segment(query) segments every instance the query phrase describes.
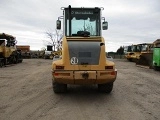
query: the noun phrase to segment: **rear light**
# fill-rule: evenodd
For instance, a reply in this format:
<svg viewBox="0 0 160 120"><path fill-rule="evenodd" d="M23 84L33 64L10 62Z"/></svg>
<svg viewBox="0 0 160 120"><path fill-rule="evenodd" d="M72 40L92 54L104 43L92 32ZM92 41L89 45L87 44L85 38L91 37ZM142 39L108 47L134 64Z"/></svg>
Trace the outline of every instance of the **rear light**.
<svg viewBox="0 0 160 120"><path fill-rule="evenodd" d="M113 66L105 66L105 69L113 69Z"/></svg>
<svg viewBox="0 0 160 120"><path fill-rule="evenodd" d="M54 73L54 76L58 76L59 74L58 73Z"/></svg>
<svg viewBox="0 0 160 120"><path fill-rule="evenodd" d="M116 75L118 73L116 71L112 71L111 74L112 75Z"/></svg>
<svg viewBox="0 0 160 120"><path fill-rule="evenodd" d="M56 66L56 70L57 69L63 70L64 68L64 66Z"/></svg>

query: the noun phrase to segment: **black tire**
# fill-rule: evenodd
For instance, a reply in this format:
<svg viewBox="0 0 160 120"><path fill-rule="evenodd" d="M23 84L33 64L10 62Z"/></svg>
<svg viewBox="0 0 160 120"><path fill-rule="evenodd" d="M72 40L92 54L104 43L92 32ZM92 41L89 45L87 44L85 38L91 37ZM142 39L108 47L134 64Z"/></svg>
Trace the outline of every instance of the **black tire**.
<svg viewBox="0 0 160 120"><path fill-rule="evenodd" d="M54 93L66 93L67 91L67 84L62 84L55 82L57 81L52 80L52 84Z"/></svg>
<svg viewBox="0 0 160 120"><path fill-rule="evenodd" d="M19 63L22 63L23 60L19 60Z"/></svg>
<svg viewBox="0 0 160 120"><path fill-rule="evenodd" d="M3 60L2 63L2 67L5 67L5 64Z"/></svg>
<svg viewBox="0 0 160 120"><path fill-rule="evenodd" d="M1 68L5 66L4 60L0 60L0 66Z"/></svg>
<svg viewBox="0 0 160 120"><path fill-rule="evenodd" d="M14 64L17 64L18 62L18 57L15 57L14 60Z"/></svg>
<svg viewBox="0 0 160 120"><path fill-rule="evenodd" d="M132 58L127 58L128 61L132 62Z"/></svg>
<svg viewBox="0 0 160 120"><path fill-rule="evenodd" d="M153 67L155 71L160 71L160 67L156 66Z"/></svg>
<svg viewBox="0 0 160 120"><path fill-rule="evenodd" d="M112 91L113 87L113 82L109 83L103 84L98 84L98 88L99 92L108 93L110 93Z"/></svg>
<svg viewBox="0 0 160 120"><path fill-rule="evenodd" d="M2 61L0 61L0 62L0 66L2 69L3 65Z"/></svg>

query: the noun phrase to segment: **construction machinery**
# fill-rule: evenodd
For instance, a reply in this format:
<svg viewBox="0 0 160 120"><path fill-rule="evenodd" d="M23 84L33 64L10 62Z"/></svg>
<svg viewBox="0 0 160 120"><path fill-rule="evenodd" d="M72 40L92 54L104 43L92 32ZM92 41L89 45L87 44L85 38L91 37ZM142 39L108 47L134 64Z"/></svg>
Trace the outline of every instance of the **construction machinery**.
<svg viewBox="0 0 160 120"><path fill-rule="evenodd" d="M55 93L62 93L67 91L67 84L80 85L89 85L94 84L98 85L98 90L102 92L109 93L112 91L114 81L116 80L117 72L114 62L106 60L105 45L105 41L103 37L102 36L102 30L107 30L108 28L108 22L106 22L104 17L101 17L101 12L104 8L93 7L95 8L72 8L69 4L69 7L64 8L60 8L63 10L63 16L59 17L56 23L57 23L57 29L60 30L61 28L61 17L63 20L63 31L64 35L62 39L62 58L57 60L53 60L52 67L52 76L53 89Z"/></svg>
<svg viewBox="0 0 160 120"><path fill-rule="evenodd" d="M16 46L17 50L21 50L22 58L24 59L28 58L26 59L31 58L30 46L28 45L18 45Z"/></svg>
<svg viewBox="0 0 160 120"><path fill-rule="evenodd" d="M141 45L141 51L136 62L136 65L141 67L145 67L152 68L153 53L153 43L144 43L139 45Z"/></svg>
<svg viewBox="0 0 160 120"><path fill-rule="evenodd" d="M129 52L133 51L131 50L131 46L130 45L128 46L124 46L124 52L126 59L127 57L128 52Z"/></svg>
<svg viewBox="0 0 160 120"><path fill-rule="evenodd" d="M158 53L160 41L158 38L157 40L152 43L146 43L142 44L142 48L141 53L137 62L136 63L137 66L151 68L153 68L154 66L155 70L158 66L156 68L156 66L159 60L159 56L158 54L160 53ZM155 62L156 60L157 62Z"/></svg>
<svg viewBox="0 0 160 120"><path fill-rule="evenodd" d="M153 53L153 66L154 70L160 70L160 39L157 39L157 40L153 42L154 46Z"/></svg>
<svg viewBox="0 0 160 120"><path fill-rule="evenodd" d="M16 45L17 42L15 37L11 35L3 33L0 33L0 67L2 67L9 64L13 64L13 63L15 64L21 62L22 62L21 50L17 50Z"/></svg>
<svg viewBox="0 0 160 120"><path fill-rule="evenodd" d="M57 50L59 51L54 51L51 53L53 57L55 56L59 56L59 58L62 54L62 50Z"/></svg>
<svg viewBox="0 0 160 120"><path fill-rule="evenodd" d="M137 60L138 58L139 60L139 56L141 52L141 45L139 44L135 44L137 45L133 45L125 47L124 51L125 55L125 57L126 57L128 61L132 62L136 62Z"/></svg>
<svg viewBox="0 0 160 120"><path fill-rule="evenodd" d="M152 63L153 49L153 44L151 43L145 43L141 44L141 51L140 55L139 55L137 60L136 63L137 66L151 68L152 67Z"/></svg>
<svg viewBox="0 0 160 120"><path fill-rule="evenodd" d="M44 58L45 50L40 50L38 53L38 58Z"/></svg>

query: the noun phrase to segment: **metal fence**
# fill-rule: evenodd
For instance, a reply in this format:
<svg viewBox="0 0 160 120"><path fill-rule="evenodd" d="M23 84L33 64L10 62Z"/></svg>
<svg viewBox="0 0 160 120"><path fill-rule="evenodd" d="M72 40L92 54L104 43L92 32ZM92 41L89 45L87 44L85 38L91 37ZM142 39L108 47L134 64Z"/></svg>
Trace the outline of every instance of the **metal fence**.
<svg viewBox="0 0 160 120"><path fill-rule="evenodd" d="M108 56L111 56L115 59L125 59L125 56L124 55L112 54L108 54Z"/></svg>

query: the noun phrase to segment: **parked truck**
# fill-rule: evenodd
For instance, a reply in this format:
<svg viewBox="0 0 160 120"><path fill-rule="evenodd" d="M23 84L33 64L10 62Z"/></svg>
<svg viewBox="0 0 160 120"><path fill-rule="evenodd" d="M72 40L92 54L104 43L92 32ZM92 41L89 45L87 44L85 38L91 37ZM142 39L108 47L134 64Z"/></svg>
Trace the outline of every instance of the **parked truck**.
<svg viewBox="0 0 160 120"><path fill-rule="evenodd" d="M56 23L57 23L57 29L61 29L61 20L59 19L63 18L63 28L64 34L62 44L62 55L61 59L60 59L53 61L52 66L52 81L53 89L55 93L62 93L67 91L67 84L80 85L89 85L94 84L98 85L98 90L102 92L110 93L111 92L113 88L113 84L116 79L117 73L114 62L106 60L105 45L105 41L102 35L102 30L107 30L108 28L108 22L106 22L104 17L101 16L101 11L102 13L103 8L96 7L92 8L83 8L85 7L79 8L72 8L69 4L69 7L63 8L62 7L63 13L63 17L59 17Z"/></svg>

